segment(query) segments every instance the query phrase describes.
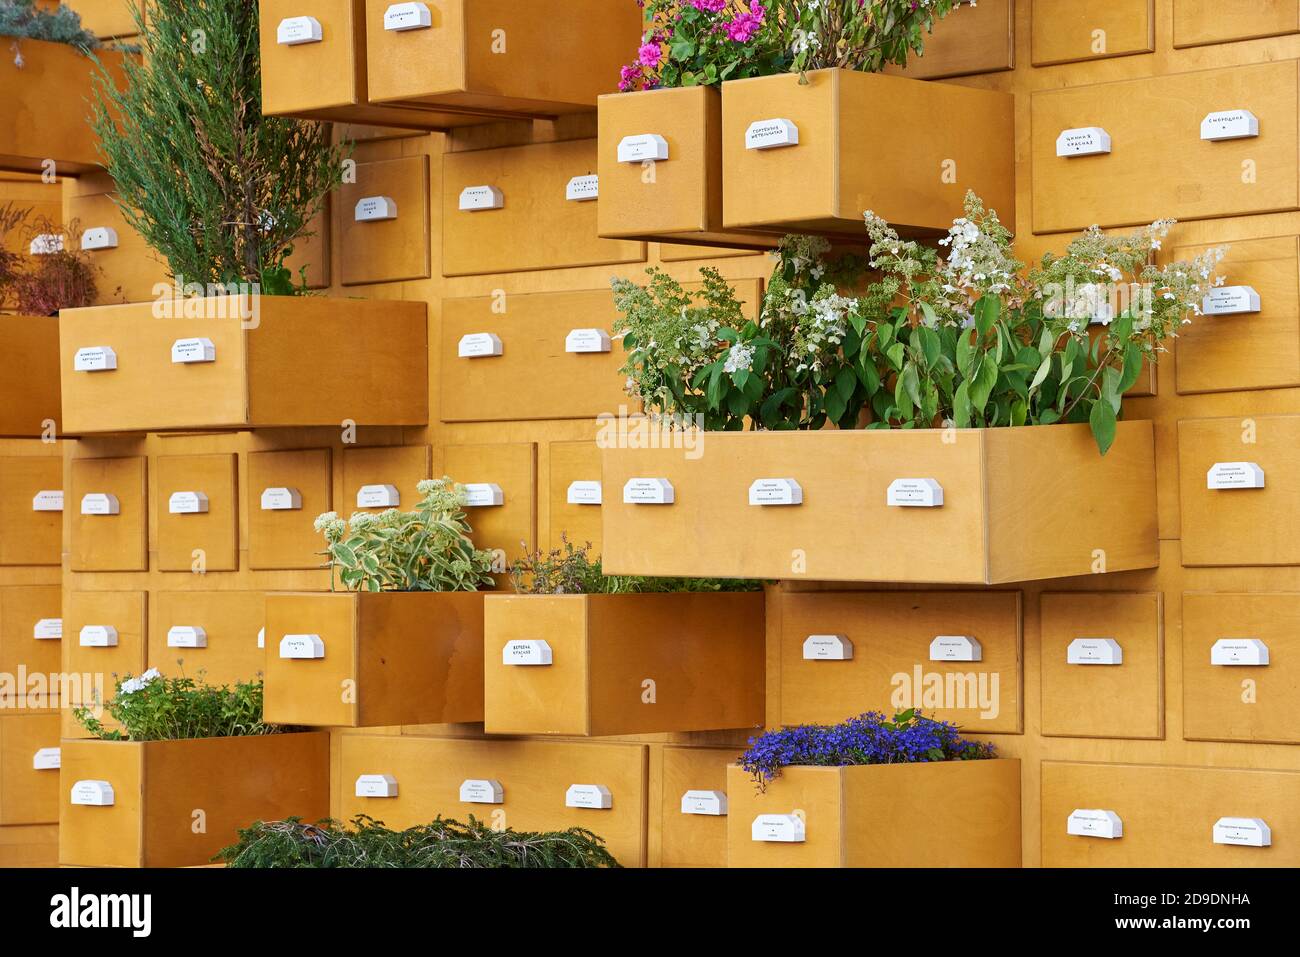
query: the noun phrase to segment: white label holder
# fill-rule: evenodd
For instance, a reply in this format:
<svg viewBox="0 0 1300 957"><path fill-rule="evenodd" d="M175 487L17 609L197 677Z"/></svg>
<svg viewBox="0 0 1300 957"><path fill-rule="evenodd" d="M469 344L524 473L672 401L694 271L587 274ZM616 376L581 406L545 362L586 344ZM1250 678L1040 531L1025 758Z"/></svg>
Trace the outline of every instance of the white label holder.
<svg viewBox="0 0 1300 957"><path fill-rule="evenodd" d="M469 483L464 486L466 496L465 507L470 508L497 507L504 505L504 493L500 485L493 483Z"/></svg>
<svg viewBox="0 0 1300 957"><path fill-rule="evenodd" d="M936 508L944 506L944 490L938 481L932 478L902 478L892 481L887 491L887 503L889 507L912 507Z"/></svg>
<svg viewBox="0 0 1300 957"><path fill-rule="evenodd" d="M522 639L509 641L504 645L502 655L502 663L506 666L519 666L538 667L549 666L553 664L553 655L551 647L547 641L539 639L527 640Z"/></svg>
<svg viewBox="0 0 1300 957"><path fill-rule="evenodd" d="M174 626L168 629L167 638L167 647L172 648L186 648L201 649L207 647L207 637L205 628L197 626Z"/></svg>
<svg viewBox="0 0 1300 957"><path fill-rule="evenodd" d="M599 176L594 174L573 177L566 185L566 201L579 202L589 202L599 199Z"/></svg>
<svg viewBox="0 0 1300 957"><path fill-rule="evenodd" d="M474 359L501 356L504 350L502 338L493 333L475 333L462 336L458 344L458 358Z"/></svg>
<svg viewBox="0 0 1300 957"><path fill-rule="evenodd" d="M77 806L112 806L115 801L115 795L113 787L109 782L100 780L79 780L71 787L71 804Z"/></svg>
<svg viewBox="0 0 1300 957"><path fill-rule="evenodd" d="M1121 818L1113 811L1102 809L1076 809L1069 815L1067 823L1067 834L1077 836L1114 840L1123 837L1123 826Z"/></svg>
<svg viewBox="0 0 1300 957"><path fill-rule="evenodd" d="M64 490L41 490L33 497L32 510L36 512L62 512L64 508Z"/></svg>
<svg viewBox="0 0 1300 957"><path fill-rule="evenodd" d="M1224 316L1259 313L1262 308L1261 295L1251 286L1223 286L1212 289L1203 299L1202 310L1206 316Z"/></svg>
<svg viewBox="0 0 1300 957"><path fill-rule="evenodd" d="M356 778L354 792L356 797L369 798L394 798L398 796L399 790L398 782L394 776L385 774L364 774Z"/></svg>
<svg viewBox="0 0 1300 957"><path fill-rule="evenodd" d="M982 662L982 646L976 638L968 636L936 636L930 644L929 655L931 661Z"/></svg>
<svg viewBox="0 0 1300 957"><path fill-rule="evenodd" d="M111 227L95 227L86 230L81 237L80 246L83 251L98 251L119 248L119 238L116 230Z"/></svg>
<svg viewBox="0 0 1300 957"><path fill-rule="evenodd" d="M803 660L824 660L845 661L853 659L854 647L850 639L845 635L827 634L823 635L809 635L805 640L802 647Z"/></svg>
<svg viewBox="0 0 1300 957"><path fill-rule="evenodd" d="M1112 141L1108 131L1098 127L1085 127L1065 130L1058 137L1056 143L1056 156L1065 158L1110 154L1112 150Z"/></svg>
<svg viewBox="0 0 1300 957"><path fill-rule="evenodd" d="M119 638L118 631L114 626L102 625L86 625L79 630L78 643L80 647L100 648L117 647Z"/></svg>
<svg viewBox="0 0 1300 957"><path fill-rule="evenodd" d="M573 329L566 337L565 344L565 352L571 354L585 354L608 353L612 351L612 338L606 330L595 328Z"/></svg>
<svg viewBox="0 0 1300 957"><path fill-rule="evenodd" d="M1262 640L1251 638L1222 638L1215 641L1211 649L1211 666L1268 666L1270 662L1268 646Z"/></svg>
<svg viewBox="0 0 1300 957"><path fill-rule="evenodd" d="M74 372L103 372L114 371L118 368L117 355L111 347L105 346L93 346L79 349L74 356Z"/></svg>
<svg viewBox="0 0 1300 957"><path fill-rule="evenodd" d="M1212 839L1215 844L1262 847L1271 846L1271 829L1263 819L1255 818L1222 817L1213 826Z"/></svg>
<svg viewBox="0 0 1300 957"><path fill-rule="evenodd" d="M280 487L272 487L264 490L261 495L260 506L262 511L294 511L303 509L302 495L296 488Z"/></svg>
<svg viewBox="0 0 1300 957"><path fill-rule="evenodd" d="M398 219L398 208L394 199L387 196L374 196L361 198L354 207L354 222L375 222L392 221Z"/></svg>
<svg viewBox="0 0 1300 957"><path fill-rule="evenodd" d="M751 839L756 842L783 843L804 843L806 839L806 827L803 818L796 814L762 814L755 818L751 826Z"/></svg>
<svg viewBox="0 0 1300 957"><path fill-rule="evenodd" d="M789 119L774 118L753 122L747 129L745 139L746 150L767 150L799 145L799 127Z"/></svg>
<svg viewBox="0 0 1300 957"><path fill-rule="evenodd" d="M669 145L662 135L650 133L624 137L619 143L617 149L618 163L639 163L665 161L669 159Z"/></svg>
<svg viewBox="0 0 1300 957"><path fill-rule="evenodd" d="M1216 463L1207 471L1207 489L1214 490L1261 489L1266 487L1265 471L1257 464L1252 462L1235 462L1231 463Z"/></svg>
<svg viewBox="0 0 1300 957"><path fill-rule="evenodd" d="M727 796L725 792L713 790L687 790L681 800L681 813L689 815L716 816L727 816L728 810Z"/></svg>
<svg viewBox="0 0 1300 957"><path fill-rule="evenodd" d="M459 194L458 210L465 212L479 212L503 209L505 204L504 194L499 188L488 185L467 187Z"/></svg>
<svg viewBox="0 0 1300 957"><path fill-rule="evenodd" d="M469 779L462 782L459 789L459 801L466 803L498 805L504 803L504 788L498 780L492 779Z"/></svg>
<svg viewBox="0 0 1300 957"><path fill-rule="evenodd" d="M603 504L603 487L600 481L579 480L571 483L568 488L566 502L571 505L592 506L599 506Z"/></svg>
<svg viewBox="0 0 1300 957"><path fill-rule="evenodd" d="M292 46L323 42L323 32L321 24L315 17L307 16L300 16L282 19L277 27L277 45Z"/></svg>
<svg viewBox="0 0 1300 957"><path fill-rule="evenodd" d="M1123 664L1123 649L1114 638L1089 638L1081 637L1071 641L1067 649L1067 665L1093 665L1116 666Z"/></svg>
<svg viewBox="0 0 1300 957"><path fill-rule="evenodd" d="M169 496L168 506L169 514L201 514L208 513L210 509L209 497L205 493L198 491L178 491Z"/></svg>
<svg viewBox="0 0 1300 957"><path fill-rule="evenodd" d="M799 482L792 478L767 478L755 480L750 486L748 496L749 505L761 507L774 506L799 506L803 504L803 491Z"/></svg>
<svg viewBox="0 0 1300 957"><path fill-rule="evenodd" d="M283 636L279 645L279 658L287 660L319 660L325 658L325 646L319 635L313 634L291 634Z"/></svg>
<svg viewBox="0 0 1300 957"><path fill-rule="evenodd" d="M632 478L624 485L623 504L640 505L673 505L675 498L675 491L671 482L664 478Z"/></svg>
<svg viewBox="0 0 1300 957"><path fill-rule="evenodd" d="M61 768L61 747L45 747L37 750L33 755L32 766L33 770L57 770Z"/></svg>
<svg viewBox="0 0 1300 957"><path fill-rule="evenodd" d="M565 801L566 807L592 809L612 809L612 794L609 788L603 785L575 784L567 788Z"/></svg>
<svg viewBox="0 0 1300 957"><path fill-rule="evenodd" d="M1200 139L1208 141L1227 141L1258 137L1260 133L1259 119L1252 111L1242 109L1209 113L1202 121L1200 127Z"/></svg>
<svg viewBox="0 0 1300 957"><path fill-rule="evenodd" d="M63 636L63 618L41 618L35 624L33 630L33 640L61 640Z"/></svg>
<svg viewBox="0 0 1300 957"><path fill-rule="evenodd" d="M423 2L403 2L390 5L385 11L383 25L385 31L400 32L432 28L432 14L427 4Z"/></svg>
<svg viewBox="0 0 1300 957"><path fill-rule="evenodd" d="M358 508L396 508L400 506L401 499L399 490L396 486L389 484L364 485L357 491L356 504Z"/></svg>
<svg viewBox="0 0 1300 957"><path fill-rule="evenodd" d="M171 363L176 364L199 364L216 362L216 352L214 343L210 338L202 337L175 340L171 348Z"/></svg>
<svg viewBox="0 0 1300 957"><path fill-rule="evenodd" d="M89 493L82 497L80 505L80 514L87 516L115 516L120 514L120 502L116 496L110 493Z"/></svg>

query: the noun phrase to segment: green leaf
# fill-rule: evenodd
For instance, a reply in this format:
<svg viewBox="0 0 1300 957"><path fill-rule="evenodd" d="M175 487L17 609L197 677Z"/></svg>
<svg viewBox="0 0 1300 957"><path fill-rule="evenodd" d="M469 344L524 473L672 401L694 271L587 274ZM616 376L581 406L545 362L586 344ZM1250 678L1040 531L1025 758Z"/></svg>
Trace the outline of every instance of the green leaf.
<svg viewBox="0 0 1300 957"><path fill-rule="evenodd" d="M858 383L857 376L851 368L843 368L837 375L834 382L834 389L846 403L851 399L857 388ZM833 419L838 419L838 416L832 416Z"/></svg>
<svg viewBox="0 0 1300 957"><path fill-rule="evenodd" d="M1001 312L1001 301L994 295L984 295L976 305L974 311L976 326L980 333L981 337L985 336L993 327L998 320Z"/></svg>
<svg viewBox="0 0 1300 957"><path fill-rule="evenodd" d="M914 363L908 363L905 368L901 377L901 383L913 405L920 407L922 403L920 392L920 384L918 370Z"/></svg>
<svg viewBox="0 0 1300 957"><path fill-rule="evenodd" d="M983 413L998 377L998 368L990 355L984 355L978 372L971 384L970 391L970 399L973 410L977 413Z"/></svg>
<svg viewBox="0 0 1300 957"><path fill-rule="evenodd" d="M973 333L968 330L962 330L957 337L956 354L957 368L961 375L968 380L973 378L975 370L974 361L976 350Z"/></svg>
<svg viewBox="0 0 1300 957"><path fill-rule="evenodd" d="M711 373L706 393L706 398L710 409L717 410L721 407L725 386L723 378L723 365L715 363Z"/></svg>
<svg viewBox="0 0 1300 957"><path fill-rule="evenodd" d="M900 342L896 342L886 351L886 355L895 371L901 371L904 363L905 355L905 345Z"/></svg>
<svg viewBox="0 0 1300 957"><path fill-rule="evenodd" d="M1130 343L1125 347L1124 354L1123 373L1118 387L1121 394L1125 393L1135 385L1141 375L1144 361L1141 349L1136 343Z"/></svg>
<svg viewBox="0 0 1300 957"><path fill-rule="evenodd" d="M1031 392L1039 388L1046 379L1051 370L1053 357L1049 354L1042 361L1029 387Z"/></svg>
<svg viewBox="0 0 1300 957"><path fill-rule="evenodd" d="M1104 456L1108 451L1115 439L1117 428L1117 420L1115 411L1110 403L1104 400L1093 402L1092 412L1089 419L1092 432L1100 452Z"/></svg>
<svg viewBox="0 0 1300 957"><path fill-rule="evenodd" d="M942 345L939 335L934 329L923 326L916 330L924 358L927 371L934 368L940 357Z"/></svg>

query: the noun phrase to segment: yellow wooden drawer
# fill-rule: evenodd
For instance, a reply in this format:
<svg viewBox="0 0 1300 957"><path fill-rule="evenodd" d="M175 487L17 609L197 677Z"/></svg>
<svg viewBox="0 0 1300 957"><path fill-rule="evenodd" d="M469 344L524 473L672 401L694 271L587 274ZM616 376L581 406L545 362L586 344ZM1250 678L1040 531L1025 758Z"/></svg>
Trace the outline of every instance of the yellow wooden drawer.
<svg viewBox="0 0 1300 957"><path fill-rule="evenodd" d="M69 469L69 492L64 505L70 513L71 539L71 570L76 571L144 571L148 569L148 519L146 493L147 479L147 460L144 456L106 459L72 459Z"/></svg>
<svg viewBox="0 0 1300 957"><path fill-rule="evenodd" d="M92 77L96 71L95 62L68 44L30 39L23 39L21 68L12 55L0 60L0 86L6 93L0 100L0 169L68 176L100 171L102 158L97 151L97 139L89 123ZM123 85L122 54L108 49L95 52L119 88ZM64 104L66 108L50 109L51 102Z"/></svg>
<svg viewBox="0 0 1300 957"><path fill-rule="evenodd" d="M248 457L248 479L247 508L249 535L248 551L249 567L255 570L310 569L324 567L324 539L314 529L315 517L332 510L331 452L327 449L251 453Z"/></svg>
<svg viewBox="0 0 1300 957"><path fill-rule="evenodd" d="M891 714L913 708L974 733L1019 733L1022 729L1022 674L1021 597L1019 592L852 592L792 593L781 598L779 725L834 724L869 710ZM979 660L958 660L973 653Z"/></svg>
<svg viewBox="0 0 1300 957"><path fill-rule="evenodd" d="M60 720L57 711L23 711L0 713L0 826L25 825L55 823L58 819L60 779L59 760L56 753L60 747Z"/></svg>
<svg viewBox="0 0 1300 957"><path fill-rule="evenodd" d="M355 183L344 183L338 194L341 236L342 285L355 285L425 279L430 276L430 213L428 156L414 156L357 165Z"/></svg>
<svg viewBox="0 0 1300 957"><path fill-rule="evenodd" d="M922 56L911 55L904 70L892 65L883 72L902 73L914 79L938 79L1011 70L1014 66L1015 12L1014 0L979 0L979 2L964 2L935 25L931 34L926 37Z"/></svg>
<svg viewBox="0 0 1300 957"><path fill-rule="evenodd" d="M285 266L290 272L296 285L304 283L309 290L328 289L331 285L331 269L330 254L332 229L331 202L333 194L329 194L320 212L309 223L306 231L292 242L293 253L285 258Z"/></svg>
<svg viewBox="0 0 1300 957"><path fill-rule="evenodd" d="M400 447L348 448L342 451L343 491L340 513L349 515L359 512L379 513L393 507L412 512L422 498L417 487L419 482L431 478L431 448L427 446L404 446Z"/></svg>
<svg viewBox="0 0 1300 957"><path fill-rule="evenodd" d="M158 568L163 571L239 571L239 500L237 490L237 457L232 452L202 455L164 455L156 459L154 487L156 502Z"/></svg>
<svg viewBox="0 0 1300 957"><path fill-rule="evenodd" d="M29 675L56 675L61 671L62 645L62 599L60 585L26 585L0 588L0 673L17 677L22 668Z"/></svg>
<svg viewBox="0 0 1300 957"><path fill-rule="evenodd" d="M1184 738L1191 740L1300 743L1300 706L1295 693L1300 674L1300 596L1293 593L1226 594L1188 593L1183 595L1183 680ZM1262 643L1266 657L1261 657L1258 643ZM1244 664L1251 661L1264 661L1268 664Z"/></svg>
<svg viewBox="0 0 1300 957"><path fill-rule="evenodd" d="M265 653L259 645L259 634L265 625L264 594L259 592L164 591L153 593L149 627L147 664L169 677L185 676L207 684L216 686L256 680L265 670Z"/></svg>
<svg viewBox="0 0 1300 957"><path fill-rule="evenodd" d="M801 76L786 74L723 83L723 220L727 228L760 228L794 232L831 232L866 241L862 212L870 210L906 233L945 232L962 213L965 193L972 189L1007 222L1015 221L1012 94L943 83L929 83L904 77L824 69ZM749 148L750 128L777 117L797 126L797 144L775 148ZM880 149L881 137L887 129L892 140L890 149Z"/></svg>
<svg viewBox="0 0 1300 957"><path fill-rule="evenodd" d="M483 595L475 593L272 594L266 598L265 715L270 722L294 725L360 727L479 722L483 720Z"/></svg>
<svg viewBox="0 0 1300 957"><path fill-rule="evenodd" d="M610 853L625 867L644 866L646 854L647 778L647 750L644 745L612 744L344 735L340 740L341 815L345 820L364 813L398 829L429 823L440 815L465 822L471 814L496 828L523 831L555 831L581 826L603 838ZM566 795L573 784L608 788L611 807L566 807ZM356 797L358 777L383 774L396 779L396 797ZM496 782L502 787L500 804L461 801L461 787L466 782Z"/></svg>
<svg viewBox="0 0 1300 957"><path fill-rule="evenodd" d="M762 727L764 712L764 594L684 594L649 595L489 596L486 600L484 632L485 730L492 734L550 734L596 736Z"/></svg>
<svg viewBox="0 0 1300 957"><path fill-rule="evenodd" d="M97 295L93 305L107 305L115 303L151 301L157 294L154 290L157 284L170 284L167 267L139 233L127 223L111 193L68 196L69 217L83 230L82 245L91 264L102 271L96 278Z"/></svg>
<svg viewBox="0 0 1300 957"><path fill-rule="evenodd" d="M443 163L443 276L457 276L645 262L645 243L601 238L597 235L597 211L602 200L569 198L575 179L597 174L597 140L573 140L516 147L444 154Z"/></svg>
<svg viewBox="0 0 1300 957"><path fill-rule="evenodd" d="M14 363L0 389L0 436L17 437L39 437L50 434L61 435L61 411L57 317L15 316L0 316L0 347L6 355L23 357L21 363Z"/></svg>
<svg viewBox="0 0 1300 957"><path fill-rule="evenodd" d="M172 301L62 311L60 322L64 427L72 433L312 426L338 427L345 419L360 425L422 425L427 423L427 343L425 303L313 297L261 297L255 310L240 298L220 297L200 301L213 314L199 318L155 317L154 308L165 314L175 305ZM77 354L83 350L97 350L96 358L108 357L110 349L117 368L78 372ZM211 345L210 361L193 361L195 346ZM186 362L173 357L178 343Z"/></svg>
<svg viewBox="0 0 1300 957"><path fill-rule="evenodd" d="M69 593L64 616L64 669L73 678L68 687L68 701L59 703L67 707L92 707L101 703L105 705L113 699L115 679L141 675L146 668L146 593L133 591L97 592L74 591ZM85 736L85 731L65 712L65 736ZM109 729L117 726L105 711L101 718Z"/></svg>
<svg viewBox="0 0 1300 957"><path fill-rule="evenodd" d="M69 508L76 512L77 504L64 494L63 459L59 455L0 456L0 565L10 566L21 565L57 566L61 563L63 508Z"/></svg>
<svg viewBox="0 0 1300 957"><path fill-rule="evenodd" d="M642 30L641 11L634 5L611 6L606 0L543 0L523 5L514 0L424 0L430 15L427 29L385 29L385 14L393 4L390 0L366 0L366 22L369 97L375 103L395 102L407 108L443 114L434 123L447 126L463 124L467 115L488 123L493 117L541 117L592 110L598 95L615 89L621 67L636 51Z"/></svg>
<svg viewBox="0 0 1300 957"><path fill-rule="evenodd" d="M1155 47L1155 18L1152 0L1095 0L1082 4L1074 0L1032 0L1031 63L1039 67L1049 65L1153 52Z"/></svg>
<svg viewBox="0 0 1300 957"><path fill-rule="evenodd" d="M1210 768L1076 763L1044 761L1042 765L1042 866L1047 867L1203 867L1232 868L1296 866L1300 861L1300 844L1290 839L1300 824L1300 773ZM1223 818L1262 819L1272 832L1272 846L1236 846L1214 842L1215 824ZM1111 811L1121 822L1122 837L1108 838L1068 833L1070 817L1077 811Z"/></svg>
<svg viewBox="0 0 1300 957"><path fill-rule="evenodd" d="M427 129L439 127L438 119L397 105L385 106L368 103L366 52L365 0L262 0L259 4L263 111L268 115L287 115L334 121ZM315 40L314 25L320 25L319 40Z"/></svg>
<svg viewBox="0 0 1300 957"><path fill-rule="evenodd" d="M1285 61L1034 92L1031 97L1033 231L1039 233L1074 231L1095 224L1112 227L1149 223L1161 218L1193 220L1297 209L1300 171L1296 164L1298 99L1296 61ZM1259 136L1218 142L1201 138L1202 124L1210 114L1244 110L1252 112L1259 123ZM1105 154L1058 156L1058 138L1069 131L1099 128L1109 135L1111 152Z"/></svg>
<svg viewBox="0 0 1300 957"><path fill-rule="evenodd" d="M1173 45L1178 48L1238 41L1300 32L1300 0L1173 0Z"/></svg>
<svg viewBox="0 0 1300 957"><path fill-rule="evenodd" d="M696 748L664 746L661 751L662 768L658 780L660 793L658 827L660 843L660 866L683 868L722 868L727 866L727 768L737 757L736 749Z"/></svg>
<svg viewBox="0 0 1300 957"><path fill-rule="evenodd" d="M609 574L992 584L1151 567L1157 565L1153 435L1150 421L1121 422L1113 448L1102 458L1086 425L959 431L831 431L808 433L689 433L673 437L629 435L626 445L660 444L661 448L606 448L603 452L604 569ZM750 488L759 481L797 481L804 504L796 506L750 506ZM943 491L941 507L894 507L891 486L935 481ZM670 482L675 494L672 505L628 504L628 486L639 489L660 478ZM864 535L891 542L890 560L883 561L862 546ZM1063 496L1074 504L1069 510L1057 507Z"/></svg>
<svg viewBox="0 0 1300 957"><path fill-rule="evenodd" d="M669 240L687 244L724 245L764 249L776 246L779 235L723 228L722 127L722 93L715 87L695 86L601 96L598 103L599 172L601 196L597 211L599 235L607 238ZM662 138L667 159L652 159L655 154L644 149L653 137Z"/></svg>
<svg viewBox="0 0 1300 957"><path fill-rule="evenodd" d="M496 444L448 446L440 450L441 468L435 468L435 474L449 476L459 484L495 487L473 489L472 503L465 508L475 547L494 552L498 571L504 571L510 562L535 545L537 538L536 494L536 446L532 443ZM500 505L489 504L494 498L498 489Z"/></svg>
<svg viewBox="0 0 1300 957"><path fill-rule="evenodd" d="M1040 599L1041 685L1042 733L1049 736L1156 739L1164 737L1162 594L1156 593L1071 593L1044 593Z"/></svg>
<svg viewBox="0 0 1300 957"><path fill-rule="evenodd" d="M1186 566L1267 566L1300 564L1300 427L1300 416L1262 416L1258 417L1184 420L1178 423L1182 562Z"/></svg>
<svg viewBox="0 0 1300 957"><path fill-rule="evenodd" d="M239 831L255 821L281 821L291 816L314 822L329 816L330 743L327 733L297 734L140 742L64 741L59 812L61 865L100 867L176 867L208 865L218 851L237 842ZM111 789L111 804L89 805L72 803L79 782L105 782Z"/></svg>
<svg viewBox="0 0 1300 957"><path fill-rule="evenodd" d="M1247 287L1230 296L1228 308L1234 311L1223 315L1204 314L1180 330L1176 345L1177 390L1181 395L1300 386L1300 238L1293 236L1232 242L1220 270L1228 287ZM1176 248L1175 258L1190 258L1207 250L1209 246ZM1238 311L1254 309L1249 290L1259 295L1258 312Z"/></svg>
<svg viewBox="0 0 1300 957"><path fill-rule="evenodd" d="M749 773L733 763L728 769L727 847L729 867L894 867L1020 867L1020 762L1014 759L838 767L787 767L760 793ZM756 840L756 818L768 815L800 819L804 838L798 841ZM787 831L794 829L788 821L782 821Z"/></svg>
<svg viewBox="0 0 1300 957"><path fill-rule="evenodd" d="M604 491L601 479L601 452L596 442L552 442L549 447L548 479L545 486L549 500L547 549L563 548L563 538L579 549L590 542L593 556L602 554L602 516Z"/></svg>
<svg viewBox="0 0 1300 957"><path fill-rule="evenodd" d="M441 419L446 422L564 419L594 419L602 413L612 415L629 402L621 369L626 357L622 342L609 339L619 318L608 289L597 291L564 292L508 296L444 300L441 339Z"/></svg>

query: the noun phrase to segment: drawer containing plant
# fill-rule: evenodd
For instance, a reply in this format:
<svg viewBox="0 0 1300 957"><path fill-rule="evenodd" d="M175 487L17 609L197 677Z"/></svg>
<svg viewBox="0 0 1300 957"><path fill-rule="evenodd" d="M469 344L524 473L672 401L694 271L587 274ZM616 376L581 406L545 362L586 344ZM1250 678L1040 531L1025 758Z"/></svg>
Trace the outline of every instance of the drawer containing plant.
<svg viewBox="0 0 1300 957"><path fill-rule="evenodd" d="M478 590L493 587L491 554L474 548L464 510L468 496L464 487L445 480L419 482L420 500L412 511L359 512L346 521L331 512L317 518L316 529L324 536L325 556L341 591L323 594L271 594L266 599L266 705L268 720L297 725L363 727L483 721L484 596Z"/></svg>
<svg viewBox="0 0 1300 957"><path fill-rule="evenodd" d="M600 560L565 540L559 548L516 561L511 571L517 594L487 597L484 611L485 731L495 734L552 734L594 736L761 727L764 715L764 596L756 583L609 576L602 574Z"/></svg>
<svg viewBox="0 0 1300 957"><path fill-rule="evenodd" d="M1201 306L1222 251L1158 267L1151 261L1171 223L1119 237L1091 230L1029 271L1015 259L1010 232L971 195L965 217L955 221L938 250L903 239L879 218L867 215L870 259L832 255L825 240L794 236L784 241L757 321L746 320L726 280L707 268L705 290L692 294L660 272L645 287L624 279L613 282L632 393L649 412L647 419L602 423L605 568L616 574L678 575L989 584L1153 567L1157 564L1153 428L1148 421L1124 421L1125 393ZM888 559L863 546L865 530L891 544Z"/></svg>
<svg viewBox="0 0 1300 957"><path fill-rule="evenodd" d="M906 710L889 720L881 713L868 713L833 726L797 726L763 734L728 771L728 866L734 867L1017 867L1021 866L1020 761L997 758L994 746L962 738L954 727Z"/></svg>
<svg viewBox="0 0 1300 957"><path fill-rule="evenodd" d="M74 714L94 739L62 742L60 822L60 864L97 867L179 867L204 865L238 837L238 829L253 821L297 817L314 821L329 816L329 735L322 733L299 733L264 722L261 681L218 687L199 684L192 678L167 678L152 669L137 677L120 677L107 711L120 730L109 731L95 709L79 708Z"/></svg>

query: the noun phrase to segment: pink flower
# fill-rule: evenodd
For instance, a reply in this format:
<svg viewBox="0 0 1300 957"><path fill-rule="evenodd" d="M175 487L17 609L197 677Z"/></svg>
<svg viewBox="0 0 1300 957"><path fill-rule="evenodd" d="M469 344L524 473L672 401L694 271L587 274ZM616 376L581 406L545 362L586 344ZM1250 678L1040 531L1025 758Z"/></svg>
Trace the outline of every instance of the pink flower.
<svg viewBox="0 0 1300 957"><path fill-rule="evenodd" d="M722 11L728 4L729 0L688 0L690 5L701 11L711 13L717 13Z"/></svg>
<svg viewBox="0 0 1300 957"><path fill-rule="evenodd" d="M662 56L662 49L658 44L652 43L646 43L639 48L639 62L644 66L652 68L659 66Z"/></svg>

